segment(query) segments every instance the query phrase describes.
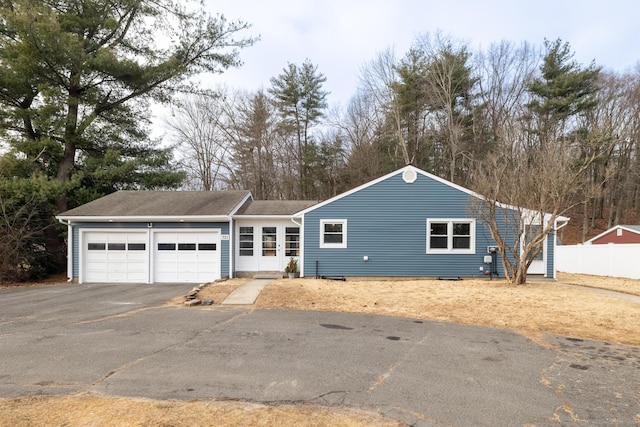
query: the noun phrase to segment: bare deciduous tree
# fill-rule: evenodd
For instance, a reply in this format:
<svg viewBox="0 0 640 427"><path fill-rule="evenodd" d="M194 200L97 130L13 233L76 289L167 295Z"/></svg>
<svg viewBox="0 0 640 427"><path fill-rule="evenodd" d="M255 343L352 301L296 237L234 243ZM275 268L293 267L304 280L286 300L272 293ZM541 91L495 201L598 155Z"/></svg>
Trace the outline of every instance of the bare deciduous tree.
<svg viewBox="0 0 640 427"><path fill-rule="evenodd" d="M379 139L383 125L378 121L374 103L364 92L358 92L350 101L344 113L337 111L329 118L329 125L337 129L339 136L343 141L347 167L342 171L341 191L347 190L383 175L386 171L383 166L385 161L378 147Z"/></svg>
<svg viewBox="0 0 640 427"><path fill-rule="evenodd" d="M282 198L283 192L281 179L278 145L279 136L277 128L277 114L274 104L262 90L252 94L245 94L238 96L235 105L234 112L229 114L232 125L229 130L233 140L232 153L232 165L230 169L229 183L231 187L250 190L256 199L275 199Z"/></svg>
<svg viewBox="0 0 640 427"><path fill-rule="evenodd" d="M480 78L478 82L478 97L482 108L478 110L480 115L474 117L479 123L476 127L487 130L482 135L490 145L503 142L515 140L522 131L522 126L520 120L523 114L523 108L527 101L528 97L526 90L528 84L532 81L539 63L539 57L535 49L525 42L518 46L506 41L491 45L486 52L480 52L476 57L476 65Z"/></svg>
<svg viewBox="0 0 640 427"><path fill-rule="evenodd" d="M172 112L172 116L167 122L172 132L172 139L181 154L181 163L187 174L188 187L199 190L209 191L220 189L226 170L230 145L226 112L227 96L226 92L222 92L219 96L193 95L183 98Z"/></svg>
<svg viewBox="0 0 640 427"><path fill-rule="evenodd" d="M25 200L18 201L9 199L0 195L0 240L0 283L7 281L19 281L45 274L44 261L48 256L46 248L42 243L44 232L52 226L51 221L42 221L40 202L33 196Z"/></svg>
<svg viewBox="0 0 640 427"><path fill-rule="evenodd" d="M584 185L584 174L594 160L595 156L580 163L575 163L580 154L575 146L552 144L546 150L532 149L521 143L514 146L505 146L484 161L475 163L474 179L474 189L483 196L471 208L473 214L479 218L489 229L493 238L497 244L507 279L515 284L526 284L528 270L531 264L543 250L543 244L548 234L558 226L558 220L564 220L564 215L574 207L580 204L590 189Z"/></svg>
<svg viewBox="0 0 640 427"><path fill-rule="evenodd" d="M397 89L400 81L397 71L398 62L392 49L386 49L378 54L376 58L364 66L361 71L360 84L360 89L357 97L366 103L359 106L366 105L368 111L379 124L380 128L384 130L377 138L376 145L378 150L385 146L387 160L395 168L411 163L412 157L408 149L404 131L401 102L399 93Z"/></svg>
<svg viewBox="0 0 640 427"><path fill-rule="evenodd" d="M426 33L417 39L416 47L424 57L425 65L423 82L427 105L430 111L429 119L433 123L435 133L442 144L442 153L446 160L441 174L446 176L452 182L457 181L459 159L465 155L465 136L470 134L470 119L473 107L474 87L477 81L470 62L471 54L466 44L444 36L440 33L436 33L433 37Z"/></svg>
<svg viewBox="0 0 640 427"><path fill-rule="evenodd" d="M531 97L524 108L519 108L507 116L515 120L509 138L502 137L502 129L498 128L494 133L496 141L490 156L481 161L475 161L474 189L485 197L474 208L475 214L486 224L498 246L507 277L515 284L525 284L530 265L543 250L545 239L555 228L558 220L571 209L587 200L596 188L584 177L599 155L598 151L584 149L590 136L588 130L580 126L580 120L598 104L594 100L594 80L599 70L593 66L583 69L573 61L567 45L557 41L546 44L547 50L539 75L525 85ZM509 59L508 55L496 58Z"/></svg>

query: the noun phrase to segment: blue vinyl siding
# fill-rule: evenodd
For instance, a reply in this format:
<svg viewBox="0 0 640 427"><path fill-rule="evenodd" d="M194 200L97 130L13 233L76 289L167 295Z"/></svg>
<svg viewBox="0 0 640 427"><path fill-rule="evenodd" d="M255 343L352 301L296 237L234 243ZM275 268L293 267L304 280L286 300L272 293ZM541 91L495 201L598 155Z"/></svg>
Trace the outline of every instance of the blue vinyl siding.
<svg viewBox="0 0 640 427"><path fill-rule="evenodd" d="M418 174L418 179L410 185L404 181L399 173L372 185L306 213L304 217L304 276L315 276L317 260L319 276L481 276L479 266L488 267L482 263L487 251L487 246L495 244L488 229L476 218L475 254L426 254L427 218L474 218L468 206L471 195L422 174ZM320 248L320 221L324 219L347 219L347 247L335 249ZM504 275L499 261L499 274ZM363 259L364 255L368 257L367 263Z"/></svg>
<svg viewBox="0 0 640 427"><path fill-rule="evenodd" d="M79 234L78 229L75 225L71 227L70 233L71 231L71 236L69 236L69 240L68 244L71 244L72 249L72 253L71 278L79 278L79 237L78 239Z"/></svg>
<svg viewBox="0 0 640 427"><path fill-rule="evenodd" d="M147 222L100 223L90 222L85 223L76 222L72 223L73 231L72 239L73 255L73 278L79 278L79 234L79 230L104 229L125 230L148 229ZM153 222L153 229L220 229L222 234L229 234L229 224L225 222L199 223L165 223ZM229 244L230 240L221 240L220 244L221 248L221 276L229 275Z"/></svg>
<svg viewBox="0 0 640 427"><path fill-rule="evenodd" d="M555 267L554 263L555 257L555 244L554 246L555 231L551 231L547 236L547 247L546 268L545 277L552 278L554 277L554 273Z"/></svg>

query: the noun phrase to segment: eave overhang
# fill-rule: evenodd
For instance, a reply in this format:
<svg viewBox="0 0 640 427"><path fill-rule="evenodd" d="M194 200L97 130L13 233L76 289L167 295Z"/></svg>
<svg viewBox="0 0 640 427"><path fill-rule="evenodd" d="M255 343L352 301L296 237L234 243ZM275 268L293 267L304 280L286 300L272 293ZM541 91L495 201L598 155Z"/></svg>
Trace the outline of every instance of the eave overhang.
<svg viewBox="0 0 640 427"><path fill-rule="evenodd" d="M229 222L232 218L227 215L221 215L211 216L207 215L199 216L127 216L68 216L61 215L56 217L57 219L71 222L72 223L132 223L137 222L141 223L158 222L166 223L167 222L174 223L181 222L185 223L194 222Z"/></svg>

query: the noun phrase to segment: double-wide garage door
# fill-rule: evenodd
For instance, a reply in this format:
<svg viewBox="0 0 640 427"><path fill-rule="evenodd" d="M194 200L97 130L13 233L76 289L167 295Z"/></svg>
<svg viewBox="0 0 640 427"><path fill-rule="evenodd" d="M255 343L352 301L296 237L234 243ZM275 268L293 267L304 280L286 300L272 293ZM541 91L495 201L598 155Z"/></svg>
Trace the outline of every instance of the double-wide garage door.
<svg viewBox="0 0 640 427"><path fill-rule="evenodd" d="M139 283L158 282L199 283L212 281L221 277L220 252L220 233L215 231L184 232L180 231L146 231L108 232L87 231L83 233L81 273L80 277L83 282L116 282Z"/></svg>

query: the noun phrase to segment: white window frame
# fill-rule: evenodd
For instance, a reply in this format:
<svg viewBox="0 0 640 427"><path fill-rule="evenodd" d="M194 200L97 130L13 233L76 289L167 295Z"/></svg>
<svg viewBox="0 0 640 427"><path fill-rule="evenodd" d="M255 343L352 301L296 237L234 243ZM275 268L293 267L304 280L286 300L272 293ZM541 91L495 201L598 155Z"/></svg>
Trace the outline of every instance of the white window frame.
<svg viewBox="0 0 640 427"><path fill-rule="evenodd" d="M296 258L300 256L300 250L301 248L300 243L300 239L301 235L299 226L292 226L294 227L285 226L285 239L284 243L285 249L285 256L290 257L292 256ZM293 229L297 229L296 234L288 231ZM290 245L295 242L295 249ZM294 236L298 239L289 239Z"/></svg>
<svg viewBox="0 0 640 427"><path fill-rule="evenodd" d="M475 254L476 226L476 220L472 218L431 218L426 220L426 254ZM470 247L462 249L453 249L453 227L454 223L465 223L470 224ZM430 248L431 236L431 223L447 223L447 248Z"/></svg>
<svg viewBox="0 0 640 427"><path fill-rule="evenodd" d="M254 225L246 226L238 225L238 257L253 257L255 254L255 229ZM250 242L247 240L242 240L242 236L247 236L251 235L252 239L251 240L251 247L250 249L242 247L242 243ZM251 233L242 233L242 228L251 228ZM245 251L251 251L251 254L246 253L242 253L243 249Z"/></svg>
<svg viewBox="0 0 640 427"><path fill-rule="evenodd" d="M347 219L324 219L320 221L320 234L319 236L320 248L347 248ZM342 234L343 238L341 243L325 243L324 239L325 235L325 224L342 224Z"/></svg>

